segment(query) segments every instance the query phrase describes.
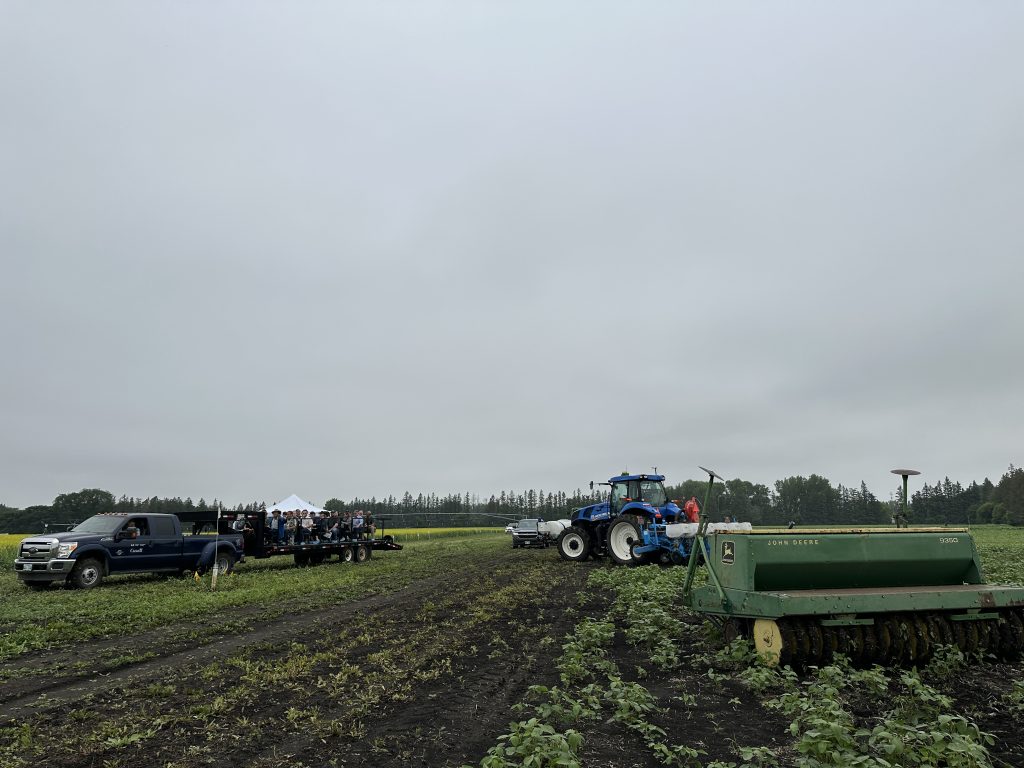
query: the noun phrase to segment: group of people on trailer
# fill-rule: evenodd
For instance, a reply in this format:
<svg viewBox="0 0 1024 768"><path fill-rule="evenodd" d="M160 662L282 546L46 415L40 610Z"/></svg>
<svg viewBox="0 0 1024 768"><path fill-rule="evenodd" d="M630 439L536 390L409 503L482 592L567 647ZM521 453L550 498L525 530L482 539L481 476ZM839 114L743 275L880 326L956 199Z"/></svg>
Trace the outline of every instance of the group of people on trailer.
<svg viewBox="0 0 1024 768"><path fill-rule="evenodd" d="M266 515L264 538L266 544L307 544L369 538L373 538L376 531L376 525L371 513L360 510L341 513L312 510L288 510L284 512L274 509Z"/></svg>

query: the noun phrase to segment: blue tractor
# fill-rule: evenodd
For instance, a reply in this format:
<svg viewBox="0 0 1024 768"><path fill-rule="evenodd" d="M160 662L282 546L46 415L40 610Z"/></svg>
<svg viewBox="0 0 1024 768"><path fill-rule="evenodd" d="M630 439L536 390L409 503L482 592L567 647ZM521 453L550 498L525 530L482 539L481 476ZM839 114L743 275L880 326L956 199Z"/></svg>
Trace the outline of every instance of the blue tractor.
<svg viewBox="0 0 1024 768"><path fill-rule="evenodd" d="M657 474L623 474L609 479L610 492L608 500L575 510L569 527L562 531L557 540L558 553L564 560L577 561L606 556L621 564L639 564L655 562L682 564L688 562L692 538L682 535L678 524L687 522L682 510L674 501L668 500L663 484L664 476ZM668 533L679 534L670 538Z"/></svg>

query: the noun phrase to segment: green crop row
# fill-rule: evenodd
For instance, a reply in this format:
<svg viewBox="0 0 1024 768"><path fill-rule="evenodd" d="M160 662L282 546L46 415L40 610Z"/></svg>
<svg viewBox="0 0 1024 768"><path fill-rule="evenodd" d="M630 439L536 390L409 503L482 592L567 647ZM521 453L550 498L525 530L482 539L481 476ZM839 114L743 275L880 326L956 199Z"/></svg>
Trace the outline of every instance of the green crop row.
<svg viewBox="0 0 1024 768"><path fill-rule="evenodd" d="M504 541L500 533L487 536L443 537L421 542L409 541L402 552L375 552L373 568L333 561L312 568L297 568L288 557L246 562L229 575L220 577L214 590L209 576L198 582L190 578L169 578L150 575L112 577L95 589L84 591L53 588L43 592L30 591L20 584L11 570L0 575L0 661L37 649L70 646L93 638L117 636L184 621L203 624L199 631L216 634L235 608L286 603L297 609L333 598L353 599L394 590L436 572L438 560L457 560L478 547L481 540Z"/></svg>

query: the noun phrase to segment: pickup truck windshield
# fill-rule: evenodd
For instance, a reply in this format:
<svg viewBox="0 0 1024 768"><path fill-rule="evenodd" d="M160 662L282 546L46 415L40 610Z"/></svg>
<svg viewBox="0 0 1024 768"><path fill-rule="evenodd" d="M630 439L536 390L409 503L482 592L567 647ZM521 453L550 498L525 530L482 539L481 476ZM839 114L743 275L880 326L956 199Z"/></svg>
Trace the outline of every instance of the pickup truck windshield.
<svg viewBox="0 0 1024 768"><path fill-rule="evenodd" d="M538 521L535 519L524 519L519 521L518 528L519 531L538 531Z"/></svg>
<svg viewBox="0 0 1024 768"><path fill-rule="evenodd" d="M84 521L71 530L72 532L94 534L111 534L118 530L125 521L125 519L120 517L111 517L95 516Z"/></svg>

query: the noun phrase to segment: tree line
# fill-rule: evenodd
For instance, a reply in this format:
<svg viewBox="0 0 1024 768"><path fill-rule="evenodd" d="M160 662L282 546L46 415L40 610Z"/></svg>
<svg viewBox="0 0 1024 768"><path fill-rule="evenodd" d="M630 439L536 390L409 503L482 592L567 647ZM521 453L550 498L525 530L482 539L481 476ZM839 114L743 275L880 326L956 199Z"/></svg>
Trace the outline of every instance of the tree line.
<svg viewBox="0 0 1024 768"><path fill-rule="evenodd" d="M729 518L761 525L854 525L890 523L902 502L902 488L897 488L890 500L880 500L862 483L857 487L833 486L827 478L814 474L807 477L795 476L776 481L773 487L737 479L714 485L708 512L714 520ZM435 493L396 496L326 500L324 508L340 512L360 509L371 512L387 527L491 526L526 517L541 517L548 520L570 518L574 509L605 499L607 493L599 485L593 490L558 491L510 490L484 497L468 493L439 495ZM992 524L1024 525L1024 469L1011 465L996 485L987 479L966 485L948 480L921 486L909 499L910 523L945 525ZM217 499L208 502L204 499L118 497L100 488L57 495L52 504L15 508L0 504L0 532L38 532L45 525L57 527L74 523L101 512L172 513L194 520L196 513L249 512L267 508L262 500L229 506ZM689 480L666 488L669 498L683 501L694 495L703 506L707 489L705 480Z"/></svg>

